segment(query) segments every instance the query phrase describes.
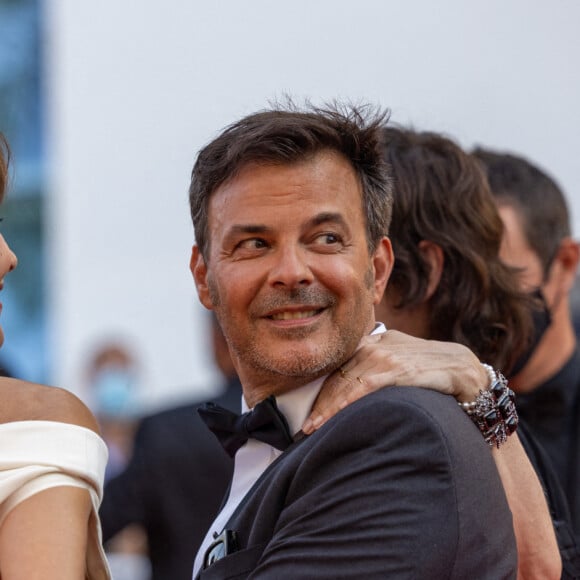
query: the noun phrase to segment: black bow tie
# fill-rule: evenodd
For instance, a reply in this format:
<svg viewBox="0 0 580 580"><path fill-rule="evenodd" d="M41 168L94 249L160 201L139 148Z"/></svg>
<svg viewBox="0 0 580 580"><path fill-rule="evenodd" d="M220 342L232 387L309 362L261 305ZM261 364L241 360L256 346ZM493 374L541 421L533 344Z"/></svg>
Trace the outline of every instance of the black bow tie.
<svg viewBox="0 0 580 580"><path fill-rule="evenodd" d="M286 449L293 441L286 419L279 410L274 397L272 395L258 404L250 411L239 415L213 403L207 403L198 408L198 413L213 433L217 436L227 453L233 457L238 449L251 438L267 443L280 450Z"/></svg>

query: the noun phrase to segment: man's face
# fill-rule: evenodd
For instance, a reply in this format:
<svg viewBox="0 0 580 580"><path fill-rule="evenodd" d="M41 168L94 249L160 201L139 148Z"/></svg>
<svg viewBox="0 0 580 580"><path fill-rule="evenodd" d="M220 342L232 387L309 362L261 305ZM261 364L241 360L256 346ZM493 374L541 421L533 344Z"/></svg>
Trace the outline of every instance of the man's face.
<svg viewBox="0 0 580 580"><path fill-rule="evenodd" d="M537 254L530 246L526 238L521 220L517 212L511 205L505 204L500 204L497 209L504 224L504 233L500 250L500 257L503 262L510 266L521 269L519 276L522 289L526 291L531 291L541 286L544 280L544 275L541 261Z"/></svg>
<svg viewBox="0 0 580 580"><path fill-rule="evenodd" d="M350 163L337 154L324 152L307 161L291 165L248 165L231 180L219 187L209 201L209 223L210 247L207 263L194 246L191 265L202 304L216 312L228 341L242 383L261 386L268 383L272 392L277 393L305 383L338 367L355 349L360 338L371 330L374 323L373 306L381 297L392 266L393 259L389 241L385 237L371 257L368 252L365 219L362 208L360 184Z"/></svg>

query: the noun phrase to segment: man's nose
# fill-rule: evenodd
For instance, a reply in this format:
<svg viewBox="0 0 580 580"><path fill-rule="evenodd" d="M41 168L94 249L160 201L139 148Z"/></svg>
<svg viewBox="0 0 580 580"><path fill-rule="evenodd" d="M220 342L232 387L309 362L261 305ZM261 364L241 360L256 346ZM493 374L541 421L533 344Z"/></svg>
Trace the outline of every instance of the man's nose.
<svg viewBox="0 0 580 580"><path fill-rule="evenodd" d="M296 247L290 248L280 248L274 257L274 263L268 277L271 285L278 286L285 286L290 288L311 283L313 279L313 275L307 260L307 253L304 248Z"/></svg>

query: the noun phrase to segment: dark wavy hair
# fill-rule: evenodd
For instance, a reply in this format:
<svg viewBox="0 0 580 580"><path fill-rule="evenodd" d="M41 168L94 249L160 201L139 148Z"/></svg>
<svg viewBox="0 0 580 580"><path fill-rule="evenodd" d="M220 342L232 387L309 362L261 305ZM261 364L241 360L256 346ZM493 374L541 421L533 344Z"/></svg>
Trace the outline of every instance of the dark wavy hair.
<svg viewBox="0 0 580 580"><path fill-rule="evenodd" d="M309 105L300 110L289 101L284 105L280 105L245 117L231 125L199 152L192 171L189 193L190 206L197 244L202 255L207 259L209 247L208 226L208 211L211 195L222 185L236 176L242 168L252 163L289 165L308 160L323 151L332 151L341 155L351 163L361 184L363 195L363 210L366 216L367 236L369 251L373 251L381 238L387 234L391 215L392 195L392 186L380 149L380 130L389 113L369 106L360 107L336 103L321 108Z"/></svg>
<svg viewBox="0 0 580 580"><path fill-rule="evenodd" d="M0 203L2 203L7 188L8 176L8 168L10 156L10 150L7 141L2 133L0 133Z"/></svg>
<svg viewBox="0 0 580 580"><path fill-rule="evenodd" d="M393 216L390 235L395 255L394 269L389 283L394 285L400 296L398 307L402 309L420 304L426 300L429 266L419 249L421 240L430 240L443 250L444 262L439 285L429 300L430 316L430 338L461 343L473 350L479 358L507 372L528 343L531 330L530 299L519 290L514 270L503 264L498 257L504 228L483 171L475 160L450 139L439 134L390 126L383 129L383 152L393 174L394 186Z"/></svg>

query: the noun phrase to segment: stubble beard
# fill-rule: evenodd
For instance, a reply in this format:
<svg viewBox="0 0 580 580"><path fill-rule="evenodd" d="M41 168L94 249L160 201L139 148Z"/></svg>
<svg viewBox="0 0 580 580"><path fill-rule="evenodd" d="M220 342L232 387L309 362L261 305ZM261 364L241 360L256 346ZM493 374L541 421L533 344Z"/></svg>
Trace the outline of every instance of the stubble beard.
<svg viewBox="0 0 580 580"><path fill-rule="evenodd" d="M354 323L362 314L353 310L345 319L347 323L336 327L336 332L330 334L326 343L319 342L308 352L305 348L291 347L293 341L309 339L313 331L308 328L288 330L288 348L282 352L272 353L261 340L250 344L245 340L236 340L235 333L228 332L228 314L223 310L220 294L214 280L210 277L208 281L209 295L227 340L232 356L259 373L282 381L287 378L306 383L333 371L352 355L364 332L359 324ZM330 293L320 289L297 289L269 298L266 304L260 304L260 308L267 311L282 306L290 305L293 301L298 304L325 304L327 308L332 308L337 302L336 297ZM370 268L364 275L365 286L369 291L372 286L373 272Z"/></svg>
<svg viewBox="0 0 580 580"><path fill-rule="evenodd" d="M319 343L310 349L298 346L293 348L289 346L281 354L275 353L258 348L253 344L243 349L238 349L234 346L236 352L240 357L248 362L255 368L270 375L277 376L281 379L285 378L300 379L305 383L327 374L337 368L347 357L352 350L351 343L358 344L358 339L345 342L343 333L340 337L335 332L325 344ZM293 340L301 340L299 333L293 333ZM310 333L304 332L302 339L306 340Z"/></svg>

